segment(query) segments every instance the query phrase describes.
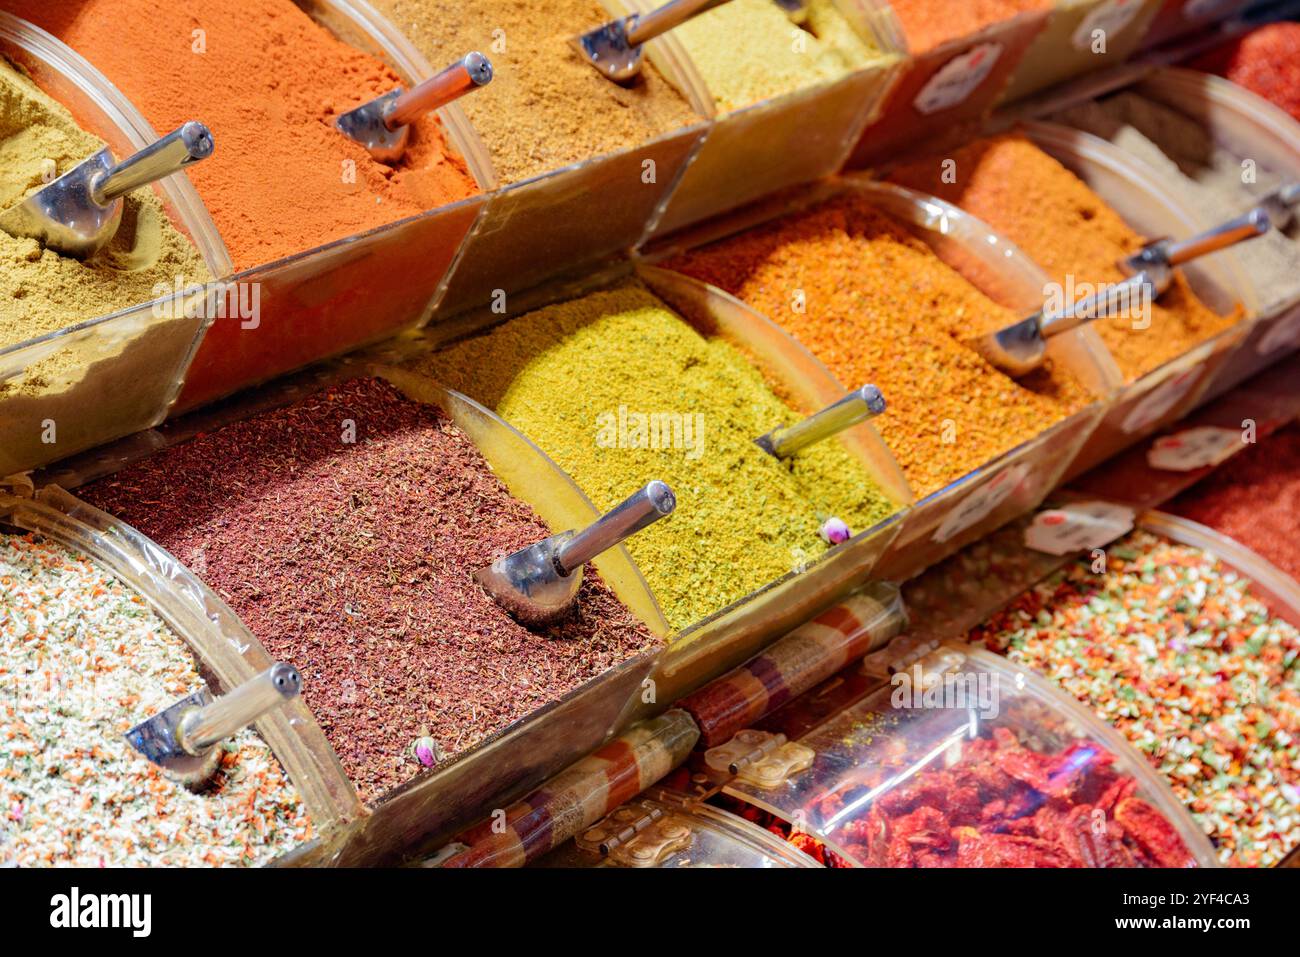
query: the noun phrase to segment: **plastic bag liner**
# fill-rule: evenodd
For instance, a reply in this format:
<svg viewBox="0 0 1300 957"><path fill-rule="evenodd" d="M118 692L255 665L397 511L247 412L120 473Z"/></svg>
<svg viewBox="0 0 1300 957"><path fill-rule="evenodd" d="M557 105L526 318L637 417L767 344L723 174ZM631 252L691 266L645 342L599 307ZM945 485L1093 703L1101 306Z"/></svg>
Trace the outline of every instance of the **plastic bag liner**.
<svg viewBox="0 0 1300 957"><path fill-rule="evenodd" d="M679 706L691 714L701 730L701 743L707 747L718 745L849 664L854 659L883 646L906 627L907 617L898 587L888 582L874 582L802 625L752 659L679 702Z"/></svg>
<svg viewBox="0 0 1300 957"><path fill-rule="evenodd" d="M228 690L254 677L273 663L272 658L223 601L169 553L130 526L81 501L58 486L47 486L32 500L0 492L0 517L16 527L40 534L92 558L141 595L170 628L187 643L196 656L200 672L219 686L216 690ZM324 838L364 811L337 758L301 697L256 721L255 729L273 750L309 811L314 831Z"/></svg>
<svg viewBox="0 0 1300 957"><path fill-rule="evenodd" d="M699 737L699 730L687 712L675 708L654 719L635 724L622 735L577 762L519 802L505 810L506 830L495 834L497 815L478 825L458 838L469 848L447 861L443 867L521 867L565 843L664 777L686 759Z"/></svg>

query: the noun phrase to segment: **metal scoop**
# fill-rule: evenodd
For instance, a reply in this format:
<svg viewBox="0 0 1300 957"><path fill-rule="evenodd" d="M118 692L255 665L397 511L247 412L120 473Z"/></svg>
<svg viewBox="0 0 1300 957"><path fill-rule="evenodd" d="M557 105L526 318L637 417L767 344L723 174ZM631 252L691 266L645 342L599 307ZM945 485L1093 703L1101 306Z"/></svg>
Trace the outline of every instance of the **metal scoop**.
<svg viewBox="0 0 1300 957"><path fill-rule="evenodd" d="M1246 213L1196 236L1180 241L1165 239L1154 241L1120 263L1121 268L1133 275L1154 266L1175 267L1197 258L1223 249L1242 241L1266 234L1272 225L1265 207L1257 206Z"/></svg>
<svg viewBox="0 0 1300 957"><path fill-rule="evenodd" d="M1112 284L1104 290L1055 312L1042 310L1010 326L969 340L968 344L992 365L1014 377L1026 375L1039 367L1045 357L1049 339L1098 318L1109 317L1133 306L1151 302L1167 288L1172 279L1172 271L1168 267L1154 266L1121 282Z"/></svg>
<svg viewBox="0 0 1300 957"><path fill-rule="evenodd" d="M1047 340L1095 319L1113 316L1137 304L1146 305L1164 292L1172 281L1174 267L1264 233L1271 227L1269 217L1261 206L1199 235L1182 241L1160 240L1149 244L1118 264L1130 277L1055 313L1044 310L1003 329L971 339L968 343L994 366L1014 377L1026 375L1040 366L1046 354Z"/></svg>
<svg viewBox="0 0 1300 957"><path fill-rule="evenodd" d="M47 247L73 257L86 258L105 246L114 236L120 223L123 209L122 196L210 156L214 148L213 136L202 123L189 122L117 165L109 148L101 150L65 174L0 214L0 229L16 237L34 238Z"/></svg>
<svg viewBox="0 0 1300 957"><path fill-rule="evenodd" d="M1258 206L1267 212L1273 225L1279 229L1285 229L1289 224L1297 209L1300 205L1300 182L1281 185L1272 190L1260 199Z"/></svg>
<svg viewBox="0 0 1300 957"><path fill-rule="evenodd" d="M126 733L126 741L146 758L163 769L167 776L191 788L201 787L217 769L220 755L217 745L274 708L297 696L301 689L301 679L296 669L287 664L277 663L224 696L215 699L206 687L182 699Z"/></svg>
<svg viewBox="0 0 1300 957"><path fill-rule="evenodd" d="M721 5L729 0L673 0L649 13L632 15L611 21L571 40L581 56L606 77L618 83L627 83L634 79L640 71L644 55L643 44L699 14Z"/></svg>
<svg viewBox="0 0 1300 957"><path fill-rule="evenodd" d="M339 116L334 123L338 130L367 149L375 159L387 163L394 163L401 159L409 139L410 125L422 115L439 108L490 82L493 76L493 67L487 57L477 52L471 52L462 59L407 91L398 88Z"/></svg>
<svg viewBox="0 0 1300 957"><path fill-rule="evenodd" d="M880 390L875 385L866 385L811 416L791 426L776 429L753 440L767 453L779 459L790 458L803 449L841 432L852 426L881 414L886 408L886 402Z"/></svg>
<svg viewBox="0 0 1300 957"><path fill-rule="evenodd" d="M560 533L498 560L474 573L474 578L497 603L521 624L531 628L545 627L561 620L575 607L584 565L602 553L673 512L676 505L675 494L665 482L653 481L585 529Z"/></svg>

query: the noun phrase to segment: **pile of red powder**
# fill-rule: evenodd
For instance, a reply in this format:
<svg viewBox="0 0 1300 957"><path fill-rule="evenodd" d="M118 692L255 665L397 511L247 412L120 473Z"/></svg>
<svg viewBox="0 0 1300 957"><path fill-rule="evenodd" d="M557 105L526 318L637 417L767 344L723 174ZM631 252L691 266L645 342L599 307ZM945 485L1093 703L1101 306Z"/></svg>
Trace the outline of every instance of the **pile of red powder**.
<svg viewBox="0 0 1300 957"><path fill-rule="evenodd" d="M1231 460L1168 505L1167 510L1210 527L1252 549L1292 577L1300 580L1300 425L1293 424L1277 432Z"/></svg>
<svg viewBox="0 0 1300 957"><path fill-rule="evenodd" d="M1270 101L1300 120L1300 23L1280 22L1261 27L1218 48L1191 64L1200 69L1220 75Z"/></svg>

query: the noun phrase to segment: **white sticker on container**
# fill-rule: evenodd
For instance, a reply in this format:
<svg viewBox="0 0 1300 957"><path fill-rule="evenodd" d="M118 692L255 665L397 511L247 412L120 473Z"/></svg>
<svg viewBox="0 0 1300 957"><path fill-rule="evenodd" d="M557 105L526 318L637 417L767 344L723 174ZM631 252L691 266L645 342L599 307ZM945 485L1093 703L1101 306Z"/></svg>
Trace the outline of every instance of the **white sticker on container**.
<svg viewBox="0 0 1300 957"><path fill-rule="evenodd" d="M965 101L988 77L1001 56L1003 48L1000 43L982 43L948 61L929 80L915 98L913 107L924 116L953 107Z"/></svg>
<svg viewBox="0 0 1300 957"><path fill-rule="evenodd" d="M1075 48L1081 51L1087 51L1092 48L1095 32L1101 30L1108 41L1128 27L1142 7L1144 0L1108 0L1095 8L1083 19L1073 35L1072 42Z"/></svg>
<svg viewBox="0 0 1300 957"><path fill-rule="evenodd" d="M1136 512L1132 508L1105 502L1091 501L1070 504L1061 508L1044 510L1036 515L1024 534L1025 545L1034 550L1058 556L1102 547L1133 530Z"/></svg>
<svg viewBox="0 0 1300 957"><path fill-rule="evenodd" d="M1300 343L1300 307L1290 313L1282 316L1273 322L1256 344L1256 350L1259 355L1265 356L1284 349L1296 348Z"/></svg>
<svg viewBox="0 0 1300 957"><path fill-rule="evenodd" d="M1201 377L1202 369L1197 367L1171 377L1153 389L1143 398L1132 407L1122 424L1122 430L1128 434L1136 433L1152 426L1173 409L1191 390Z"/></svg>
<svg viewBox="0 0 1300 957"><path fill-rule="evenodd" d="M1021 464L1007 469L967 496L944 520L932 536L934 541L943 543L985 519L1015 491L1029 473L1029 465Z"/></svg>
<svg viewBox="0 0 1300 957"><path fill-rule="evenodd" d="M1154 469L1183 472L1218 465L1243 448L1243 433L1239 430L1205 426L1185 430L1158 438L1147 451L1147 463Z"/></svg>

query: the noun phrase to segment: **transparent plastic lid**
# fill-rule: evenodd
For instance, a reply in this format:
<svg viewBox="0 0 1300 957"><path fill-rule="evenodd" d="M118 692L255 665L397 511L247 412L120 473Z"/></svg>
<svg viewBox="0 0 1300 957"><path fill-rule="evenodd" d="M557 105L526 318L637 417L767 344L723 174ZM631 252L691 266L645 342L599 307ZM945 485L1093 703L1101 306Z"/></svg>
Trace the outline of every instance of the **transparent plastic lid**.
<svg viewBox="0 0 1300 957"><path fill-rule="evenodd" d="M549 868L622 867L667 868L814 868L821 865L789 844L750 822L709 805L696 803L685 795L655 787L636 800L620 807L574 839L531 866Z"/></svg>
<svg viewBox="0 0 1300 957"><path fill-rule="evenodd" d="M768 788L733 780L724 790L825 841L834 852L862 866L897 867L956 866L981 867L1160 867L1215 866L1213 850L1169 790L1116 732L1043 680L981 650L948 645L913 663L904 661L890 683L799 739L815 753L811 766Z"/></svg>
<svg viewBox="0 0 1300 957"><path fill-rule="evenodd" d="M46 31L0 9L0 52L19 63L45 92L68 108L79 124L105 141L119 160L155 142L160 136L143 116L107 78L79 54ZM228 251L194 186L184 173L177 173L154 184L177 225L195 244L214 278L227 277L234 269ZM213 131L219 148L220 131Z"/></svg>

